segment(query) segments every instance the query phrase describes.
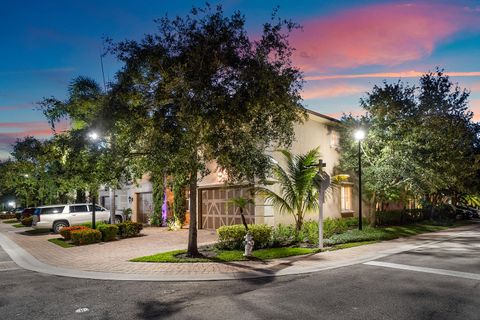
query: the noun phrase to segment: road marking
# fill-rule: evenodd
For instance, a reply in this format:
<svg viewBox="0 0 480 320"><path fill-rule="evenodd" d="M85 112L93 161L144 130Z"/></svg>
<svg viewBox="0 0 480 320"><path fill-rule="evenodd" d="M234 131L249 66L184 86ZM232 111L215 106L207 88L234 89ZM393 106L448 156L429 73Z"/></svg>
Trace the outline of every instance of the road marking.
<svg viewBox="0 0 480 320"><path fill-rule="evenodd" d="M84 308L80 308L74 311L77 313L84 313L89 311L89 308L83 307Z"/></svg>
<svg viewBox="0 0 480 320"><path fill-rule="evenodd" d="M435 274L443 275L476 280L480 280L480 274L471 273L455 271L443 269L439 269L423 267L407 265L393 263L377 261L370 261L362 264L368 265L384 267L412 271L421 272Z"/></svg>

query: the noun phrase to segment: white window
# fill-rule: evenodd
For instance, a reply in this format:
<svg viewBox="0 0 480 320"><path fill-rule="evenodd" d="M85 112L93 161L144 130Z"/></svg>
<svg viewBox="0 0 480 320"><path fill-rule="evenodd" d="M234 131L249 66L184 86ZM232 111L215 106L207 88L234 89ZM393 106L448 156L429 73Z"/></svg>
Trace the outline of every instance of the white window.
<svg viewBox="0 0 480 320"><path fill-rule="evenodd" d="M342 212L353 211L352 208L352 185L348 185L346 184L341 186L341 210Z"/></svg>

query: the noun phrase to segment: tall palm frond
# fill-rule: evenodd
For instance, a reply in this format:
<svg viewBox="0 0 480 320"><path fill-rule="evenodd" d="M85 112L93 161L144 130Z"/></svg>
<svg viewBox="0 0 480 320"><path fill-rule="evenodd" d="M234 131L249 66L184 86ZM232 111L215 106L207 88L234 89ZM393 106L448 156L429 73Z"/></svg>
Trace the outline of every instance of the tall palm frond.
<svg viewBox="0 0 480 320"><path fill-rule="evenodd" d="M301 229L306 212L313 210L318 208L318 192L315 186L315 178L318 172L319 150L317 148L309 151L305 154L297 155L293 155L289 150L278 150L283 156L286 165L285 169L277 163L272 167L272 173L275 180L275 183L279 185L280 192L278 193L265 187L257 187L256 192L264 197L267 202L269 202L282 213L287 213L292 215L295 219L297 231Z"/></svg>

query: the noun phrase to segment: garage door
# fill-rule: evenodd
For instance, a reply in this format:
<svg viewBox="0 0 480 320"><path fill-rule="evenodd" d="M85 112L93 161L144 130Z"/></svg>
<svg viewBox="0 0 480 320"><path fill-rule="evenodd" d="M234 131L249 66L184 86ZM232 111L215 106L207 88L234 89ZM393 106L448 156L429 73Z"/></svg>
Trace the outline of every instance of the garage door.
<svg viewBox="0 0 480 320"><path fill-rule="evenodd" d="M238 207L228 202L233 198L240 197L250 198L250 187L237 187L227 188L223 187L221 188L202 188L199 192L200 197L199 201L200 205L200 221L199 226L203 229L216 229L224 225L242 224L242 222ZM247 223L251 224L255 223L254 204L248 204L244 211L244 213Z"/></svg>

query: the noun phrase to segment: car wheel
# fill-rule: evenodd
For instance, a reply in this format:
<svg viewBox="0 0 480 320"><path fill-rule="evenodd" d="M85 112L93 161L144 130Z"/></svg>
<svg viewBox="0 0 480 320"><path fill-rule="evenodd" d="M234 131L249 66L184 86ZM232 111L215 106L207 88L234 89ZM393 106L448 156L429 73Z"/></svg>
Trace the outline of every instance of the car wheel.
<svg viewBox="0 0 480 320"><path fill-rule="evenodd" d="M122 222L122 218L117 216L115 218L115 224L123 223Z"/></svg>
<svg viewBox="0 0 480 320"><path fill-rule="evenodd" d="M69 226L67 222L63 221L58 221L54 223L53 228L53 232L57 234L60 233L60 230L65 227L67 227Z"/></svg>

